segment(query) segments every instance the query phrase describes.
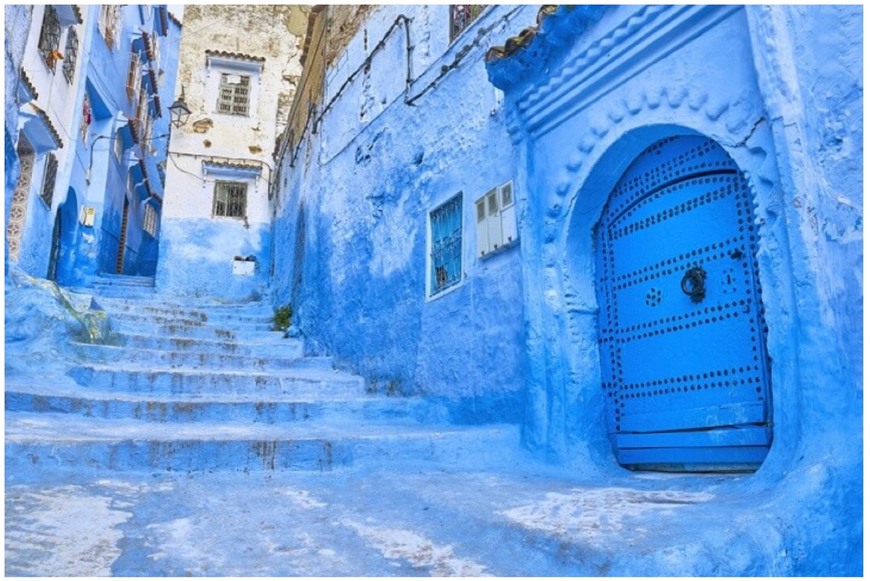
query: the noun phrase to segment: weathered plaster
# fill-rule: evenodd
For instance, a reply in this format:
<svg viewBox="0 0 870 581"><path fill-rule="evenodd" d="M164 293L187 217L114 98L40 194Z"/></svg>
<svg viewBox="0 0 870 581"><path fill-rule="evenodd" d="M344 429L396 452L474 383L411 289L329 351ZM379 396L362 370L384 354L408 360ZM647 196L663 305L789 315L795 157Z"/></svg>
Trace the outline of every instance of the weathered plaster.
<svg viewBox="0 0 870 581"><path fill-rule="evenodd" d="M278 161L281 180L276 196L275 248L274 302L294 304L296 320L304 332L346 365L364 375L372 389L399 394L422 393L449 403L456 422L519 421L521 416L522 306L518 248L514 247L484 260L476 258L474 201L507 180L517 162L508 137L497 96L488 83L481 57L487 43L532 15L532 10L495 7L450 45L446 6L377 7L327 72L326 103L331 105L318 122L317 134L308 132L291 168L291 149ZM463 194L463 281L455 290L428 302L425 293L427 212L462 190ZM406 85L406 25L413 49L411 56L412 84ZM465 49L457 67L436 80L442 66L450 66ZM405 105L405 99L416 96L415 105ZM340 31L335 42L347 39Z"/></svg>
<svg viewBox="0 0 870 581"><path fill-rule="evenodd" d="M268 203L269 189L274 177L272 155L276 139L286 122L286 109L295 92L299 74L300 42L305 31L307 9L289 6L191 6L185 13L185 32L182 40L178 84L184 88L186 103L193 113L186 125L173 131L167 175L167 194L164 204L164 219L156 284L158 290L181 294L222 296L229 289L235 298L263 293L269 272L271 244L267 233L271 219ZM244 67L240 74L252 74L250 116L238 116L216 113L217 87L223 67ZM244 218L212 217L214 185L217 180L244 181L248 183L246 210ZM234 257L256 255L258 260L257 275L253 277L233 277L229 275ZM234 164L257 168L257 177L210 171L208 164ZM207 50L248 56L254 59L206 55ZM216 277L214 273L227 273L228 279ZM207 252L191 252L197 245Z"/></svg>

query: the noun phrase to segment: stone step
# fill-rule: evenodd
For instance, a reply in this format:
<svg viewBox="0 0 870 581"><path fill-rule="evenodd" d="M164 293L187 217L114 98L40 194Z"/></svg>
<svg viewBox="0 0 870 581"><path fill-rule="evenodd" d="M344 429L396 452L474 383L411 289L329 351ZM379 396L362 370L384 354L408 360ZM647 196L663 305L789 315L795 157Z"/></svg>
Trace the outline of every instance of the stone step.
<svg viewBox="0 0 870 581"><path fill-rule="evenodd" d="M156 302L137 300L125 300L96 297L95 299L99 306L108 312L119 313L125 312L135 314L154 314L167 316L186 315L196 318L206 318L227 316L231 317L235 316L257 318L262 317L262 320L271 320L274 312L270 306L262 303L249 303L234 305L230 307L223 305L207 305L195 306L189 303L169 303L165 301Z"/></svg>
<svg viewBox="0 0 870 581"><path fill-rule="evenodd" d="M275 338L276 334L270 333L263 337L257 337L240 342L236 340L222 339L210 339L199 337L160 336L147 334L122 332L116 334L116 338L120 345L136 349L153 349L171 351L188 351L263 357L302 357L304 345L301 339L287 338Z"/></svg>
<svg viewBox="0 0 870 581"><path fill-rule="evenodd" d="M144 396L122 392L106 392L74 386L33 386L6 385L5 408L7 412L65 413L103 419L134 419L155 422L186 423L193 422L240 422L244 424L257 423L290 423L299 421L375 423L415 422L421 424L445 423L448 413L443 407L419 398L389 398L381 396L357 396L331 400L285 396L277 396L266 399L253 399L248 395L219 394Z"/></svg>
<svg viewBox="0 0 870 581"><path fill-rule="evenodd" d="M387 457L391 463L433 461L460 467L470 463L477 468L504 461L497 455L487 455L486 450L514 449L519 443L518 427L510 425L482 426L478 427L336 424L314 424L306 422L279 425L259 424L207 423L172 424L172 430L162 423L133 420L101 420L69 414L10 412L6 414L6 469L14 472L64 468L153 471L266 470L330 470L338 466L382 464Z"/></svg>
<svg viewBox="0 0 870 581"><path fill-rule="evenodd" d="M156 290L152 287L143 286L105 285L95 285L94 289L94 293L99 297L105 298L109 297L122 298L133 298L150 299L156 296Z"/></svg>
<svg viewBox="0 0 870 581"><path fill-rule="evenodd" d="M358 396L364 394L364 383L361 377L340 372L311 369L294 369L263 371L210 371L184 368L170 369L139 368L131 367L124 368L114 365L92 364L72 367L68 375L80 385L92 389L110 391L125 391L141 394L187 395L202 394L229 394L246 395L253 398L266 398L279 396L339 398L350 396Z"/></svg>
<svg viewBox="0 0 870 581"><path fill-rule="evenodd" d="M224 326L220 326L200 321L187 321L181 320L165 323L145 323L122 318L112 318L111 324L114 331L133 334L140 333L177 337L200 338L215 340L230 340L242 342L247 342L252 340L279 339L284 338L284 331L273 331L270 326L265 324Z"/></svg>
<svg viewBox="0 0 870 581"><path fill-rule="evenodd" d="M252 314L238 314L232 313L210 314L203 311L196 311L190 310L173 312L169 311L139 311L117 309L109 307L102 310L114 321L121 321L139 324L161 324L184 323L243 328L272 330L273 319L271 315L267 316Z"/></svg>
<svg viewBox="0 0 870 581"><path fill-rule="evenodd" d="M102 273L95 278L94 282L95 286L131 286L154 287L154 277L126 275Z"/></svg>
<svg viewBox="0 0 870 581"><path fill-rule="evenodd" d="M291 368L331 369L333 362L331 357L302 357L301 342L297 349L287 350L280 354L276 353L267 356L245 355L188 350L132 349L116 346L79 343L72 343L75 352L81 360L96 363L125 365L130 364L139 366L152 365L162 368L181 368L224 370L277 370Z"/></svg>

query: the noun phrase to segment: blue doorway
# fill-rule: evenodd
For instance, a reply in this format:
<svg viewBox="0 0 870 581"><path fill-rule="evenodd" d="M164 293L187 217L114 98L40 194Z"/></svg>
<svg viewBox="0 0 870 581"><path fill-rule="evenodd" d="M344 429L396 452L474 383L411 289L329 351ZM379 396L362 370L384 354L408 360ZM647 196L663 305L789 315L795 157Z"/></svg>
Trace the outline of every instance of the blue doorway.
<svg viewBox="0 0 870 581"><path fill-rule="evenodd" d="M758 280L757 237L751 192L741 170L716 142L703 136L675 136L656 142L635 159L613 189L596 228L596 289L599 305L599 344L608 433L619 463L629 468L686 471L740 471L757 469L766 456L772 440L769 369L765 338L764 312Z"/></svg>

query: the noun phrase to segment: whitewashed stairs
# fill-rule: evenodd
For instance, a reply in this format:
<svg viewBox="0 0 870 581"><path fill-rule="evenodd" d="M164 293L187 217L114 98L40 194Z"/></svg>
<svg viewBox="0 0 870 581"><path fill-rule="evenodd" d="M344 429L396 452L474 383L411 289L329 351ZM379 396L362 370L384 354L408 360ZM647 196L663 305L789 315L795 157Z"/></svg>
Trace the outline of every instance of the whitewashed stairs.
<svg viewBox="0 0 870 581"><path fill-rule="evenodd" d="M304 357L304 343L271 329L272 308L265 304L182 303L161 299L146 285L134 283L124 298L124 280L113 280L112 291L95 299L109 315L118 338L115 345L73 344L76 357L63 381L45 381L35 376L6 385L6 467L22 480L26 471L47 468L184 471L282 469L327 470L337 466L418 461L493 463L505 462L519 442L516 426L496 425L474 427L449 425L445 409L421 398L387 397L366 393L362 377L334 370L329 357Z"/></svg>

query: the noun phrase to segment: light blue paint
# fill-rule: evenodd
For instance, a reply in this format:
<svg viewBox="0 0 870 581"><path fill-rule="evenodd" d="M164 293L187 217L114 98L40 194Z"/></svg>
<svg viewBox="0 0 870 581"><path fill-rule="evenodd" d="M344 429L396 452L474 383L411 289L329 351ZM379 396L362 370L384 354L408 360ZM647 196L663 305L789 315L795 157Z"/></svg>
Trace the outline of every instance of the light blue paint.
<svg viewBox="0 0 870 581"><path fill-rule="evenodd" d="M759 235L760 287L765 306L772 379L773 445L767 459L750 482L759 496L754 500L791 523L778 532L806 550L794 560L795 571L829 571L832 563L840 575L861 573L861 367L860 202L861 169L848 152L860 147L860 60L854 38L860 38L860 9L663 7L618 7L597 18L562 7L547 21L530 46L514 58L496 60L488 66L493 83L506 90L506 106L520 150L517 178L525 211L520 225L524 270L528 423L524 425L524 440L531 449L581 468L614 460L604 435L596 318L598 308L593 278L596 250L591 236L614 185L640 151L660 139L674 135L707 135L721 144L746 175L753 192ZM835 532L830 537L802 524L818 520ZM575 42L564 42L571 28L585 32ZM602 34L614 49L612 53L598 49Z"/></svg>
<svg viewBox="0 0 870 581"><path fill-rule="evenodd" d="M312 344L335 356L339 363L363 375L371 388L380 392L427 395L445 403L458 423L521 420L523 327L520 253L517 246L484 260L476 258L474 201L511 177L517 162L494 91L488 82L482 60L487 44L498 39L494 32L482 38L433 89L425 89L468 43L475 41L478 28L495 26L505 16L512 31L535 16L530 8L493 7L452 45L448 45L447 6L380 6L364 26L369 48L364 47L362 30L355 36L338 70L328 72L327 101L402 14L414 19L410 25L414 81L405 95L405 26L399 23L369 66L335 101L316 135L302 146L292 169L289 154L278 163L287 184L279 185L280 208L275 223L274 304L294 304L294 319ZM426 295L427 214L462 191L462 273L459 284L429 302ZM413 107L403 100L418 96Z"/></svg>
<svg viewBox="0 0 870 581"><path fill-rule="evenodd" d="M160 259L157 267L156 284L161 293L178 296L218 297L228 301L248 300L257 301L267 294L271 244L271 229L269 225L247 225L241 220L227 218L223 219L165 219L161 226L163 235L160 241ZM233 274L233 263L236 256L243 257L253 256L256 260L254 274L250 276Z"/></svg>

